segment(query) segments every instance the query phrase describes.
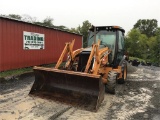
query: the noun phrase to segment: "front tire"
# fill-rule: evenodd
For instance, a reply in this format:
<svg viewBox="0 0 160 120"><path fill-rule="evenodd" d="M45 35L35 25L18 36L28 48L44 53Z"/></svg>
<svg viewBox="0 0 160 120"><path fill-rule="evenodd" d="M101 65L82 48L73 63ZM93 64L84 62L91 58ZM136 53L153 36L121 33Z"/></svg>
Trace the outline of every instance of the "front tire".
<svg viewBox="0 0 160 120"><path fill-rule="evenodd" d="M115 94L115 90L117 77L117 72L115 71L109 71L108 76L108 80L106 85L105 86L105 91L112 94Z"/></svg>

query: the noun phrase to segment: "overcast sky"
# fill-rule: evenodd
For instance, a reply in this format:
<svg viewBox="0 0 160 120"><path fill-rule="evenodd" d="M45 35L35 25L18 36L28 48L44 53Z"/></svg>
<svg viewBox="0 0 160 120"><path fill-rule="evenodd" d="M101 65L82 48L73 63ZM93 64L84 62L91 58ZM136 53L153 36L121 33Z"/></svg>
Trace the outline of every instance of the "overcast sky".
<svg viewBox="0 0 160 120"><path fill-rule="evenodd" d="M139 19L157 19L158 21L158 26L160 26L160 0L0 0L0 14L6 14L4 15L13 14L17 14L22 15L26 14L36 18L39 21L41 21L47 17L50 17L54 19L53 25L63 25L69 28L74 28L82 24L83 21L88 20L94 25L118 25L122 27L128 32L133 26L137 21Z"/></svg>

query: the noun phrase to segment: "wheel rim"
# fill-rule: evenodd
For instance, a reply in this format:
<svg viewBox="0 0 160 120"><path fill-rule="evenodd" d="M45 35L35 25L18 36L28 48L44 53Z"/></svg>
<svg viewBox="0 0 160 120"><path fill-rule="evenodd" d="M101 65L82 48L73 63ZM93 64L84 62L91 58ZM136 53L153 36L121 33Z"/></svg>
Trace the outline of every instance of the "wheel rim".
<svg viewBox="0 0 160 120"><path fill-rule="evenodd" d="M124 80L126 80L127 74L127 70L125 66L124 73Z"/></svg>

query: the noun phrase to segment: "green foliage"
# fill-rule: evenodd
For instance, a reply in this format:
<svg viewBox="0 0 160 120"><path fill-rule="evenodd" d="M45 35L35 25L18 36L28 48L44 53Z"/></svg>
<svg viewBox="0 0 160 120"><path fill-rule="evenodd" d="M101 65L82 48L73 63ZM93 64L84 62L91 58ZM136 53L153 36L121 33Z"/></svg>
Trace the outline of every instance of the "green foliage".
<svg viewBox="0 0 160 120"><path fill-rule="evenodd" d="M135 59L141 62L144 62L145 64L145 60L140 58L134 57L129 57L130 60L135 60Z"/></svg>
<svg viewBox="0 0 160 120"><path fill-rule="evenodd" d="M34 24L41 25L43 26L43 23L38 21L39 22L34 22Z"/></svg>
<svg viewBox="0 0 160 120"><path fill-rule="evenodd" d="M31 17L30 15L26 14L23 15L21 20L25 21L26 22L35 23L36 21L36 17Z"/></svg>
<svg viewBox="0 0 160 120"><path fill-rule="evenodd" d="M4 71L5 72L0 72L0 78L8 76L13 76L23 74L21 73L32 72L32 70L33 72L32 67L27 67L29 68L24 68L12 70Z"/></svg>
<svg viewBox="0 0 160 120"><path fill-rule="evenodd" d="M13 14L9 14L8 17L21 20L23 18L19 15Z"/></svg>
<svg viewBox="0 0 160 120"><path fill-rule="evenodd" d="M76 29L78 28L72 28L68 31L79 34L78 30Z"/></svg>
<svg viewBox="0 0 160 120"><path fill-rule="evenodd" d="M71 27L70 32L78 33L76 34L82 34L83 36L83 46L84 48L87 47L87 43L88 31L91 26L91 23L87 20L83 22L81 27L80 25L76 28L72 28Z"/></svg>
<svg viewBox="0 0 160 120"><path fill-rule="evenodd" d="M128 53L129 51L130 56L132 56L144 59L145 61L149 61L155 63L160 63L160 28L156 27L157 25L157 21L153 19L149 25L149 21L145 20L142 20L136 23L135 25L139 25L139 28L134 26L134 28L129 32L128 33L126 37L126 46ZM153 28L153 26L149 26L152 24L151 23L155 25ZM146 26L142 26L145 24L146 24ZM146 32L149 31L150 29L150 32ZM145 30L146 30L146 31L142 31ZM148 27L150 28L147 28ZM135 28L137 29L134 29Z"/></svg>
<svg viewBox="0 0 160 120"><path fill-rule="evenodd" d="M42 23L43 23L44 26L53 27L54 26L53 23L53 18L48 17L44 19Z"/></svg>
<svg viewBox="0 0 160 120"><path fill-rule="evenodd" d="M87 47L87 43L88 31L91 26L91 23L87 20L83 22L81 27L80 25L76 28L71 28L70 32L73 32L78 34L82 34L83 36L83 47Z"/></svg>
<svg viewBox="0 0 160 120"><path fill-rule="evenodd" d="M134 29L136 29L141 30L139 31L143 34L146 34L148 38L149 37L155 36L158 25L158 21L155 19L139 19L135 25L134 24Z"/></svg>
<svg viewBox="0 0 160 120"><path fill-rule="evenodd" d="M56 28L60 30L69 31L70 31L69 28L65 27L67 26L61 25L59 26L54 26L54 28Z"/></svg>
<svg viewBox="0 0 160 120"><path fill-rule="evenodd" d="M15 19L21 20L27 22L31 22L32 23L36 22L36 18L35 17L31 17L31 16L26 14L21 16L21 15L14 14L10 14L8 15L2 15L4 16Z"/></svg>
<svg viewBox="0 0 160 120"><path fill-rule="evenodd" d="M160 63L160 28L158 28L156 34L156 40L154 45L155 55L155 59L157 59L153 61L158 61L159 65Z"/></svg>
<svg viewBox="0 0 160 120"><path fill-rule="evenodd" d="M147 57L145 56L144 56L147 51L147 42L146 44L147 39L148 39L146 35L140 33L140 31L136 29L133 29L127 34L126 39L125 45L127 49L127 50L131 56L135 56L141 58Z"/></svg>
<svg viewBox="0 0 160 120"><path fill-rule="evenodd" d="M32 22L35 24L49 27L54 27L53 22L53 18L47 17L41 22L37 21L39 22Z"/></svg>
<svg viewBox="0 0 160 120"><path fill-rule="evenodd" d="M83 47L87 47L87 43L88 31L91 26L91 23L87 20L85 21L84 21L81 28L80 27L80 32L83 36Z"/></svg>

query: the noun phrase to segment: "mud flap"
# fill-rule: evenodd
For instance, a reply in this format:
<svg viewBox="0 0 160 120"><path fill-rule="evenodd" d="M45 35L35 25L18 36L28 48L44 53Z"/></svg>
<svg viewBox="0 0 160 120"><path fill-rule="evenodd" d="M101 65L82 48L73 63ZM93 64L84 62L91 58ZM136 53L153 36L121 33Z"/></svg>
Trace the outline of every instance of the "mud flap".
<svg viewBox="0 0 160 120"><path fill-rule="evenodd" d="M105 88L103 82L102 84L101 76L99 75L94 75L86 73L69 71L65 70L61 70L57 69L40 67L34 67L35 81L31 89L30 94L33 94L37 96L46 97L49 99L52 99L57 100L61 102L65 102L65 103L84 108L87 110L92 111L96 111L100 105L104 98Z"/></svg>

